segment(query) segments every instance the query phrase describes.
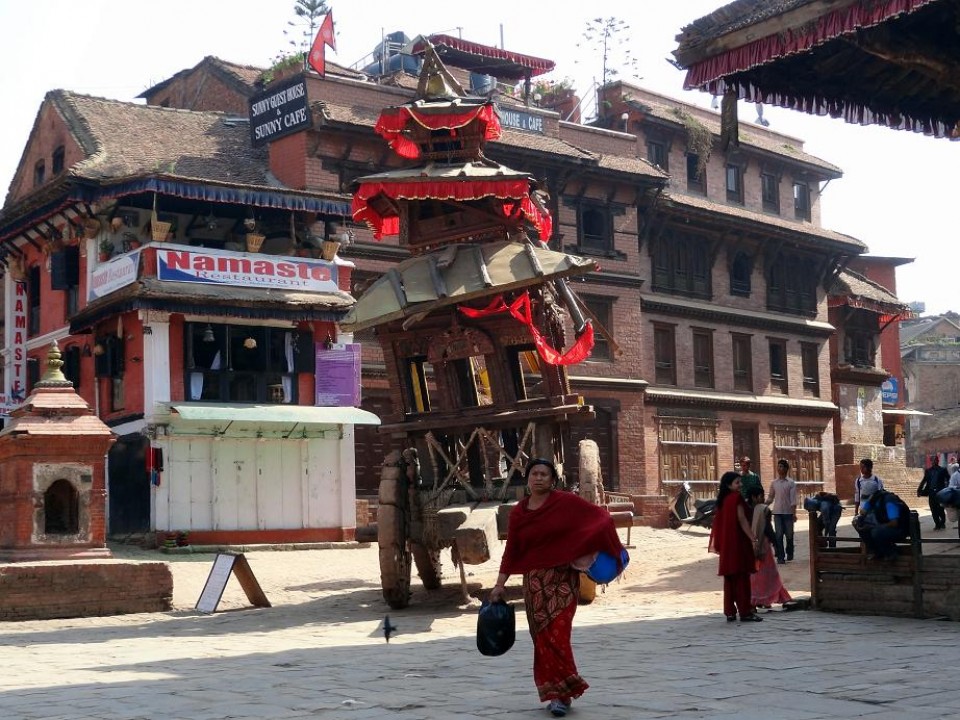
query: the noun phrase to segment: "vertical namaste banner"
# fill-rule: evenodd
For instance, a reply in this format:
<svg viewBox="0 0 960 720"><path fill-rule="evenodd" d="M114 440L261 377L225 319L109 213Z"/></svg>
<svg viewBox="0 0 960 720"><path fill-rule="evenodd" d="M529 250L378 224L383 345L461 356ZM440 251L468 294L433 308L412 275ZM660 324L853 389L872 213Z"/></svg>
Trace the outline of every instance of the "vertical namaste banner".
<svg viewBox="0 0 960 720"><path fill-rule="evenodd" d="M326 347L321 342L316 345L316 406L324 406L359 407L361 403L360 392L361 362L361 345L357 343L345 344L336 344Z"/></svg>

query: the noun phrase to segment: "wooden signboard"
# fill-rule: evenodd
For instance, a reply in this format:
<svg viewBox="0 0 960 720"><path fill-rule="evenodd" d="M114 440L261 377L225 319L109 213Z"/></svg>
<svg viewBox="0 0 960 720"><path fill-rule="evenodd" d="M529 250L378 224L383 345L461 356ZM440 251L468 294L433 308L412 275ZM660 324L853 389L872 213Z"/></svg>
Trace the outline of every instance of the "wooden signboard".
<svg viewBox="0 0 960 720"><path fill-rule="evenodd" d="M260 587L244 554L218 553L199 599L195 607L199 612L210 613L215 612L231 574L236 576L249 601L256 607L271 607L270 603Z"/></svg>

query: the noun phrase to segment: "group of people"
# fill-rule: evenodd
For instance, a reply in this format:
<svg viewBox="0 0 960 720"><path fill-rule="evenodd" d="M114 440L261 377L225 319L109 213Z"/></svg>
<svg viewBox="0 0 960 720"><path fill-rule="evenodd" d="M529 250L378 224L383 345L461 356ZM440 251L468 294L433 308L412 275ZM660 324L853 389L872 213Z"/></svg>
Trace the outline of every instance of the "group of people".
<svg viewBox="0 0 960 720"><path fill-rule="evenodd" d="M952 521L957 522L956 509L960 496L955 495L960 493L960 464L954 462L949 464L946 469L941 466L938 455L934 455L931 459L931 464L925 471L917 490L917 496L922 497L927 497L928 503L935 525L934 530L946 529L947 511L951 511ZM956 494L951 492L951 499L944 503L941 492L949 488L955 490Z"/></svg>
<svg viewBox="0 0 960 720"><path fill-rule="evenodd" d="M580 573L602 552L616 558L620 570L623 547L609 512L561 488L562 480L553 461L533 458L525 469L526 495L510 512L506 544L497 581L489 595L491 602L501 601L510 575L522 574L525 610L534 648L533 674L538 693L551 715L561 718L590 685L578 674L571 643L572 624L579 596ZM767 495L749 457L741 457L739 472L726 472L720 480L716 514L710 533L709 550L719 555L718 575L723 576L723 609L727 622L762 622L757 609L791 601L777 567L794 560L794 531L798 503L797 484L790 476L790 465L784 458L777 461L777 475ZM892 493L885 492L870 459L863 459L854 486L855 526L871 555L883 560L896 553L895 543L904 538L905 505ZM821 492L804 502L805 509L818 511L819 525L830 547L835 547L837 524L843 509L836 494ZM929 468L919 489L933 498L942 485L960 488L960 466L953 464L951 477ZM934 515L938 528L946 523Z"/></svg>
<svg viewBox="0 0 960 720"><path fill-rule="evenodd" d="M741 622L760 622L763 618L756 612L758 607L768 607L790 601L791 597L783 584L777 566L793 560L797 497L796 483L789 475L789 463L782 458L777 465L777 477L771 485L769 496L765 496L761 479L751 468L752 463L749 457L741 457L739 472L727 472L721 477L717 503L717 511L711 530L709 550L719 555L719 575L723 576L723 604L726 621L733 622L739 617Z"/></svg>

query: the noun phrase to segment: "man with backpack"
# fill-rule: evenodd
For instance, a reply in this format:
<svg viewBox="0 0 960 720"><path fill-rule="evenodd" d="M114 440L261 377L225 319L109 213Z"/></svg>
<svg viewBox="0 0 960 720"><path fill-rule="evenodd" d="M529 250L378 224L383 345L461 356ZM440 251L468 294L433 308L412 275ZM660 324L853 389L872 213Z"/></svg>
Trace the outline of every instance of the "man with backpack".
<svg viewBox="0 0 960 720"><path fill-rule="evenodd" d="M938 499L937 494L948 485L950 476L947 470L940 466L938 455L933 455L931 459L931 465L925 472L917 490L917 496L922 497L927 497L932 517L935 523L934 530L946 529L946 518L945 509Z"/></svg>
<svg viewBox="0 0 960 720"><path fill-rule="evenodd" d="M879 560L892 559L896 557L896 543L904 540L909 534L910 511L902 499L893 493L880 490L876 480L863 480L860 489L860 504L858 514L854 519L854 527L867 547L868 559L875 558Z"/></svg>

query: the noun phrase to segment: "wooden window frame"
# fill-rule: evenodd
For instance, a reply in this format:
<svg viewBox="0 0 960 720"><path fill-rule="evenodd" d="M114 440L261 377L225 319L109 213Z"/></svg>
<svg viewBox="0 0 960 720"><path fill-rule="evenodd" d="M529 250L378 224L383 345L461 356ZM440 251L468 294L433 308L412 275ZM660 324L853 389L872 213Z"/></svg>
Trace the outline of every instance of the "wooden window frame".
<svg viewBox="0 0 960 720"><path fill-rule="evenodd" d="M649 162L653 165L659 168L665 172L669 172L669 153L667 144L658 140L648 140L646 144L647 146L647 157Z"/></svg>
<svg viewBox="0 0 960 720"><path fill-rule="evenodd" d="M676 337L676 326L654 322L653 330L654 370L655 382L659 385L677 386Z"/></svg>
<svg viewBox="0 0 960 720"><path fill-rule="evenodd" d="M612 335L614 334L613 321L613 309L615 298L609 296L589 295L581 295L580 298L589 311L606 330ZM594 347L588 360L607 361L613 361L613 356L609 341L597 330L594 334Z"/></svg>
<svg viewBox="0 0 960 720"><path fill-rule="evenodd" d="M812 201L811 197L812 193L809 183L804 181L795 181L793 184L794 206L795 215L796 219L810 221L812 216L811 211Z"/></svg>
<svg viewBox="0 0 960 720"><path fill-rule="evenodd" d="M660 484L666 494L672 496L680 483L691 482L694 495L715 496L716 480L718 472L718 423L715 419L657 417L658 462Z"/></svg>
<svg viewBox="0 0 960 720"><path fill-rule="evenodd" d="M761 197L762 207L764 211L774 213L779 215L781 211L780 192L780 179L775 172L761 172Z"/></svg>
<svg viewBox="0 0 960 720"><path fill-rule="evenodd" d="M734 390L753 392L752 336L740 333L731 333L731 353ZM742 353L738 352L738 344L743 344ZM745 361L745 366L741 367L741 360Z"/></svg>
<svg viewBox="0 0 960 720"><path fill-rule="evenodd" d="M715 388L714 366L715 368L713 340L713 331L705 328L692 328L692 346L694 374L694 383L695 387L710 388Z"/></svg>
<svg viewBox="0 0 960 720"><path fill-rule="evenodd" d="M787 341L783 339L768 338L770 382L771 389L785 395L789 395L789 379L787 353ZM779 352L781 368L775 369L775 352Z"/></svg>
<svg viewBox="0 0 960 720"><path fill-rule="evenodd" d="M699 154L687 152L685 157L686 161L686 171L687 191L706 196L707 192L706 173L705 169L698 174Z"/></svg>
<svg viewBox="0 0 960 720"><path fill-rule="evenodd" d="M819 352L819 347L816 343L804 342L800 342L803 390L804 394L813 397L819 397L820 393Z"/></svg>
<svg viewBox="0 0 960 720"><path fill-rule="evenodd" d="M727 163L725 170L725 177L726 195L727 201L740 205L744 205L744 169L741 165L734 163Z"/></svg>
<svg viewBox="0 0 960 720"><path fill-rule="evenodd" d="M650 243L653 269L651 287L653 291L681 295L708 300L712 298L712 271L713 259L708 241L692 234L677 232L667 232L655 241Z"/></svg>

